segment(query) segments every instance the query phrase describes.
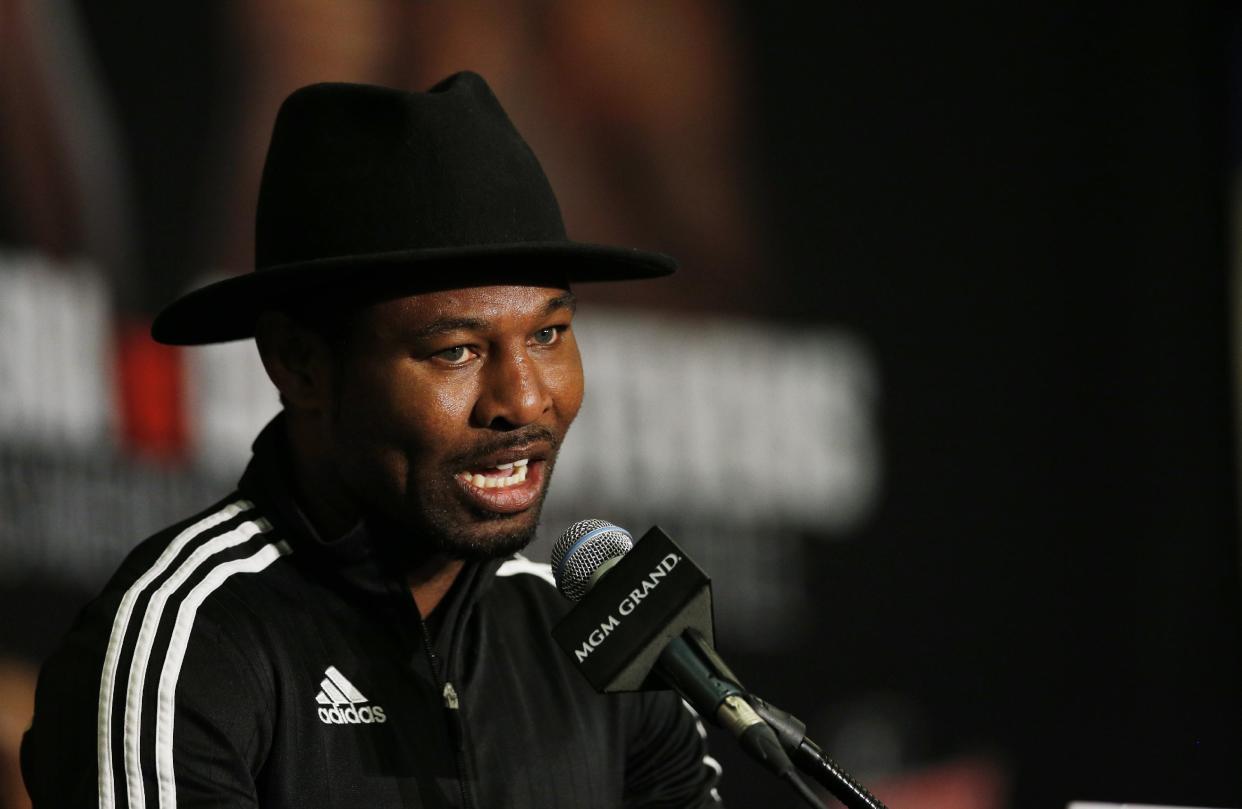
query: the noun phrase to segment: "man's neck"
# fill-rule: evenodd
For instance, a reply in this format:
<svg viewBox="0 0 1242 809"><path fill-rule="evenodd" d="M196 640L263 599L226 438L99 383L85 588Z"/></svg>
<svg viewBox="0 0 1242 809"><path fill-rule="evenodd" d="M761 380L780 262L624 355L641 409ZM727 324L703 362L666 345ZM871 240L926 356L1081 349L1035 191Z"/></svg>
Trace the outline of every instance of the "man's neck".
<svg viewBox="0 0 1242 809"><path fill-rule="evenodd" d="M421 616L425 617L430 616L449 591L464 565L464 561L457 559L445 559L439 555L408 572L407 583Z"/></svg>
<svg viewBox="0 0 1242 809"><path fill-rule="evenodd" d="M299 506L320 536L330 540L343 535L357 526L364 514L340 483L335 469L317 436L311 432L313 427L295 414L287 413L285 420L286 437L294 486ZM462 570L464 562L433 553L413 558L407 563L406 580L420 614L426 618L439 605Z"/></svg>

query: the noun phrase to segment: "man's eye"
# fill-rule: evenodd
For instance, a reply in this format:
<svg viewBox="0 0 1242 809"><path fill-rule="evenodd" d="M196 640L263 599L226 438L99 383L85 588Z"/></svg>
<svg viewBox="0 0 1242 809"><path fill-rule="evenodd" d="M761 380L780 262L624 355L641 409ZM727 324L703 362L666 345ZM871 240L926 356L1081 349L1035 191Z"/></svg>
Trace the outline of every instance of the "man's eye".
<svg viewBox="0 0 1242 809"><path fill-rule="evenodd" d="M550 345L556 342L562 330L558 327L547 327L536 332L533 337L535 343L541 345Z"/></svg>
<svg viewBox="0 0 1242 809"><path fill-rule="evenodd" d="M462 365L473 357L473 353L469 347L465 346L456 346L438 352L432 356L450 364L455 365Z"/></svg>

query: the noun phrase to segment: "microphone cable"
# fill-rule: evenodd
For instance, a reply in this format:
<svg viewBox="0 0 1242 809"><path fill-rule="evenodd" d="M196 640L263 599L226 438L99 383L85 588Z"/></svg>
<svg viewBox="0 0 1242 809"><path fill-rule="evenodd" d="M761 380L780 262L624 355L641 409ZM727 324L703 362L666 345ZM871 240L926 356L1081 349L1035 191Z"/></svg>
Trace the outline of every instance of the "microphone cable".
<svg viewBox="0 0 1242 809"><path fill-rule="evenodd" d="M798 769L812 777L842 803L848 809L888 809L885 805L830 757L812 740L807 736L805 723L752 693L747 695L747 699L754 709L773 730Z"/></svg>
<svg viewBox="0 0 1242 809"><path fill-rule="evenodd" d="M778 776L791 784L798 793L808 804L816 809L826 809L825 805L816 794L797 773L795 770L791 769Z"/></svg>

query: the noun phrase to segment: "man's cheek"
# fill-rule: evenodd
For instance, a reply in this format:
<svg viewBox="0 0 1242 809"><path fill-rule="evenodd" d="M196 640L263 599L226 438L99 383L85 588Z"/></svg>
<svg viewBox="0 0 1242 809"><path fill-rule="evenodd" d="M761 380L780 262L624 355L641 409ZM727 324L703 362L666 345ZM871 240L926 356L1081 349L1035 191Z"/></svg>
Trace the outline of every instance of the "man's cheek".
<svg viewBox="0 0 1242 809"><path fill-rule="evenodd" d="M443 429L462 427L468 425L477 395L476 386L464 384L456 385L441 385L424 392L424 396L416 398L411 397L411 401L419 401L422 418L433 420Z"/></svg>
<svg viewBox="0 0 1242 809"><path fill-rule="evenodd" d="M555 399L557 411L564 427L568 428L575 419L583 402L584 390L579 376L578 384L573 387L567 387Z"/></svg>

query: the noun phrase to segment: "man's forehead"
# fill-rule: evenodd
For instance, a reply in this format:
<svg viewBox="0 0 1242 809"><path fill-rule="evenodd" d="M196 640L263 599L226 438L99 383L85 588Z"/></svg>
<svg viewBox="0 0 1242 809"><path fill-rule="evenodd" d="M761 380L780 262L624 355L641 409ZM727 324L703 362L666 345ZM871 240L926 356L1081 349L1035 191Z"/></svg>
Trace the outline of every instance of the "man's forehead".
<svg viewBox="0 0 1242 809"><path fill-rule="evenodd" d="M514 320L544 317L562 310L574 311L576 304L575 296L568 286L536 286L524 284L499 284L448 289L413 294L378 302L368 307L367 318L377 325L387 325L406 331L443 330L478 327Z"/></svg>

